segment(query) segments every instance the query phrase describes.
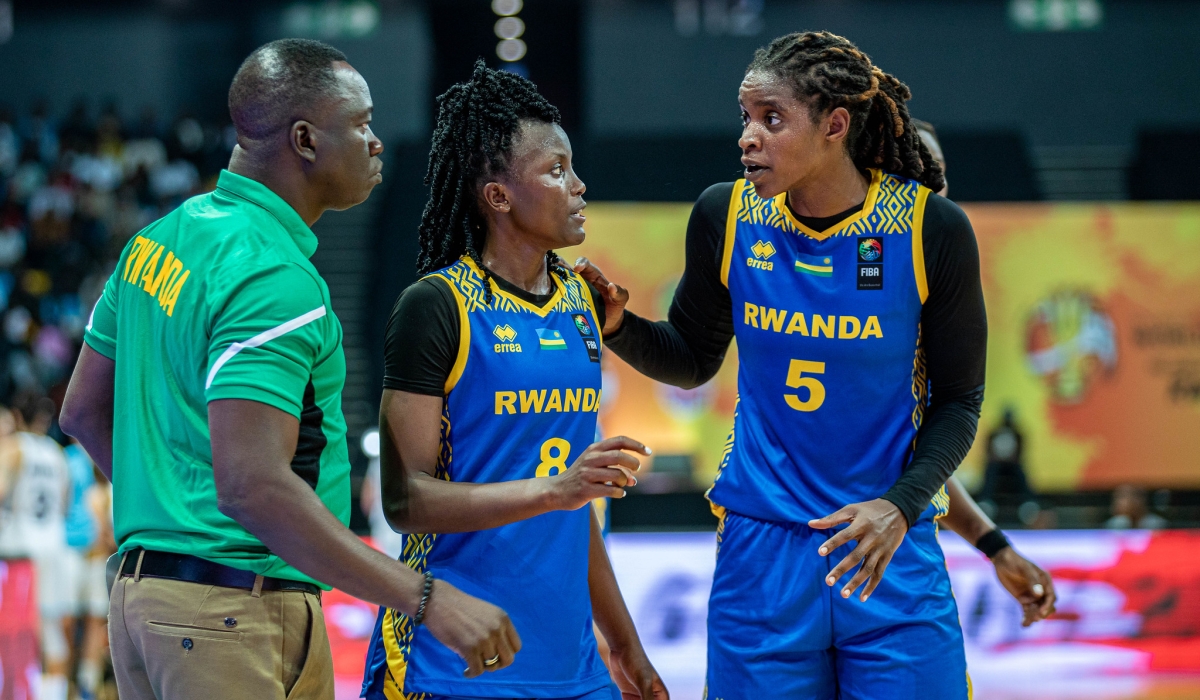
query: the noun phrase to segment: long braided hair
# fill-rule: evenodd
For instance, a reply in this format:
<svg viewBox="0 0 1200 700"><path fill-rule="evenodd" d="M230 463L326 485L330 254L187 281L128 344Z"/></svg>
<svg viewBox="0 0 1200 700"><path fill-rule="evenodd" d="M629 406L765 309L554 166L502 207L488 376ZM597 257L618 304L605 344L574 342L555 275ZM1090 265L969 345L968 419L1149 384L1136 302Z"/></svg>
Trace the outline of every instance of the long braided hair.
<svg viewBox="0 0 1200 700"><path fill-rule="evenodd" d="M943 171L921 139L909 116L906 102L912 97L909 88L898 79L874 66L869 57L848 40L838 35L823 31L790 34L776 39L756 52L747 72L764 72L791 81L797 97L807 104L815 122L837 106L847 108L851 119L846 145L854 164L860 169L878 168L902 177L913 179L936 192L944 187Z"/></svg>
<svg viewBox="0 0 1200 700"><path fill-rule="evenodd" d="M507 171L515 135L524 119L556 124L560 122L559 111L539 94L534 83L511 72L492 70L481 59L476 62L471 80L454 85L437 99L438 111L424 184L432 189L419 226L418 274L423 275L454 263L465 254L473 260L484 275L485 298L490 305L492 298L490 274L481 257L487 235L487 222L480 208L479 189L483 182ZM553 251L547 251L547 267L563 277L567 274Z"/></svg>

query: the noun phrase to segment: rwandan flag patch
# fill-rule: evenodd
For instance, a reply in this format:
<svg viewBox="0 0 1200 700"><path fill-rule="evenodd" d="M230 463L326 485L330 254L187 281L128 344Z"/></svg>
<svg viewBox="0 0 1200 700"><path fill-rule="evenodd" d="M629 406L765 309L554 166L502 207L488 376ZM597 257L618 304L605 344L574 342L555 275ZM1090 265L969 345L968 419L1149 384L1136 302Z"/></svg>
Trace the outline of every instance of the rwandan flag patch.
<svg viewBox="0 0 1200 700"><path fill-rule="evenodd" d="M550 329L535 329L539 339L539 345L542 350L564 350L568 348L562 335L558 330Z"/></svg>
<svg viewBox="0 0 1200 700"><path fill-rule="evenodd" d="M829 256L823 256L801 255L795 262L795 270L800 273L822 277L831 277L833 273L832 258Z"/></svg>

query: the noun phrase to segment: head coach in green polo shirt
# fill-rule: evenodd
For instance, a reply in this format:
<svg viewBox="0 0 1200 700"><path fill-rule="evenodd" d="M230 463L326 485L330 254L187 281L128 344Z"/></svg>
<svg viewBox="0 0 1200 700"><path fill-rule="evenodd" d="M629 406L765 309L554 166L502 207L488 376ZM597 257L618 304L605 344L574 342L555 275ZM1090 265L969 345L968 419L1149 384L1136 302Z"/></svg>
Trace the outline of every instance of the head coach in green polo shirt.
<svg viewBox="0 0 1200 700"><path fill-rule="evenodd" d="M380 181L382 144L370 130L372 103L366 83L338 50L315 41L289 39L266 44L244 61L231 86L229 104L239 143L214 192L193 198L137 234L125 248L91 316L60 419L113 482L115 532L123 560L111 597L110 640L120 695L125 699L333 697L332 662L319 602L319 589L334 585L358 597L407 612L467 660L468 676L506 666L521 644L502 610L424 577L364 545L347 528L350 492L346 434L340 399L346 372L341 330L325 283L309 259L319 244L310 227L326 210L356 206Z"/></svg>

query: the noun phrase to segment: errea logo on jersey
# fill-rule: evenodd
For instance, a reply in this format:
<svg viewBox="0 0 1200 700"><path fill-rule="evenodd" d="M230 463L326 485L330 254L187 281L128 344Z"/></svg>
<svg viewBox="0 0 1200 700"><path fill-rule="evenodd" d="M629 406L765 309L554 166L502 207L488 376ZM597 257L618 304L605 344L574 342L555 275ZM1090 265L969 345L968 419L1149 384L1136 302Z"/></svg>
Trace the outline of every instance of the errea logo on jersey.
<svg viewBox="0 0 1200 700"><path fill-rule="evenodd" d="M522 352L522 348L520 344L514 343L517 333L509 324L497 325L493 331L493 335L502 342L494 344L494 352L501 353Z"/></svg>
<svg viewBox="0 0 1200 700"><path fill-rule="evenodd" d="M746 259L746 264L750 267L769 271L773 270L773 263L768 261L776 252L772 242L759 240L751 248L754 257Z"/></svg>

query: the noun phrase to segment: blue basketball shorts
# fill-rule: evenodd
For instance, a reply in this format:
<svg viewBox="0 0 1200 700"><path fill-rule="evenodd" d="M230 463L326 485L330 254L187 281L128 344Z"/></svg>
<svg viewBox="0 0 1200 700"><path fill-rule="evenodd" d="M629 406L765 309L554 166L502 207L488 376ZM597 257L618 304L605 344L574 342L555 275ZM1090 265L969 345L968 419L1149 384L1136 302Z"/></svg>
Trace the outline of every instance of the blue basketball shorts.
<svg viewBox="0 0 1200 700"><path fill-rule="evenodd" d="M571 698L553 699L554 700L621 700L621 695L616 685L614 684L608 687L600 689L584 695ZM428 700L501 700L493 698L484 698L457 696L449 696L429 695L424 697ZM511 700L528 700L524 698L515 698Z"/></svg>
<svg viewBox="0 0 1200 700"><path fill-rule="evenodd" d="M821 558L818 547L836 532L810 529L806 524L767 522L729 512L724 517L708 614L707 700L760 700L767 697L794 700L968 700L970 688L957 609L930 509L910 530L886 570L883 580L865 604L856 594L845 600L838 593L855 572L851 571L831 588L823 580L856 543L852 542Z"/></svg>

